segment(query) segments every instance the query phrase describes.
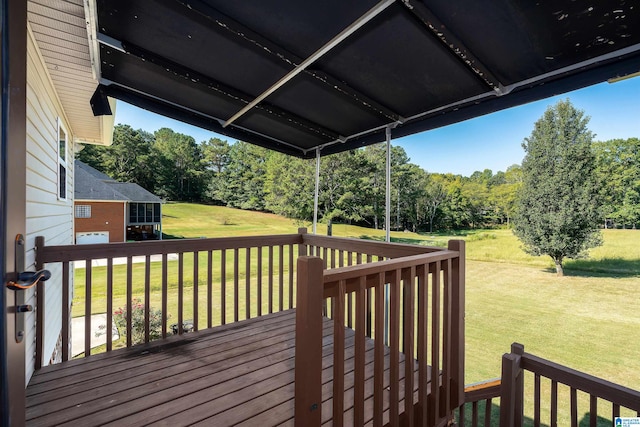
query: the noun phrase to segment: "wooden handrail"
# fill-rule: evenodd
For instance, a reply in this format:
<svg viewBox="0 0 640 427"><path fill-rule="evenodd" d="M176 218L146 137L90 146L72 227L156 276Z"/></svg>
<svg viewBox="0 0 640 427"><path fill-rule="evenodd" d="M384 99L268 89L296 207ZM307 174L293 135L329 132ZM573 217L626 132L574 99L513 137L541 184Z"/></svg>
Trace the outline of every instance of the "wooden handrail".
<svg viewBox="0 0 640 427"><path fill-rule="evenodd" d="M495 378L481 382L468 385L464 387L465 397L465 403L469 403L500 397L501 379L499 378Z"/></svg>
<svg viewBox="0 0 640 427"><path fill-rule="evenodd" d="M285 235L255 236L244 236L228 238L183 239L121 243L74 245L44 246L38 248L37 258L39 263L64 262L91 259L118 258L124 257L163 254L195 252L213 250L221 250L238 249L284 245L299 244L303 242L300 234L289 234Z"/></svg>
<svg viewBox="0 0 640 427"><path fill-rule="evenodd" d="M346 238L332 237L309 234L303 234L303 244L310 246L325 247L340 250L361 253L389 258L396 258L427 253L434 252L438 252L444 249L440 247L435 247L383 242L351 238Z"/></svg>
<svg viewBox="0 0 640 427"><path fill-rule="evenodd" d="M570 390L570 399L572 422L577 425L578 402L577 395L578 390L587 394L590 398L589 414L592 425L596 422L598 415L598 400L610 402L612 411L608 413L619 417L621 407L628 408L640 416L640 392L576 370L525 352L522 345L514 343L512 347L512 352L503 356L502 383L500 410L500 427L522 426L524 399L523 391L524 371L534 373L534 424L539 426L541 407L541 377L551 379L551 425L557 425L558 383L567 386Z"/></svg>

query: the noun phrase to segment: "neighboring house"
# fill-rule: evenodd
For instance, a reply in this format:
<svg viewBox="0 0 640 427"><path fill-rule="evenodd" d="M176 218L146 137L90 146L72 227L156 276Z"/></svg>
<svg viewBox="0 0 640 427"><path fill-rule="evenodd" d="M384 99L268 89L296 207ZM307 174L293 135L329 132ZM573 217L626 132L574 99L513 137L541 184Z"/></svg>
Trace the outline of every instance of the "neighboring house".
<svg viewBox="0 0 640 427"><path fill-rule="evenodd" d="M135 183L124 183L116 181L107 175L76 159L75 164L76 183L74 188L75 198L75 244L121 242L128 240L150 240L161 239L161 199Z"/></svg>

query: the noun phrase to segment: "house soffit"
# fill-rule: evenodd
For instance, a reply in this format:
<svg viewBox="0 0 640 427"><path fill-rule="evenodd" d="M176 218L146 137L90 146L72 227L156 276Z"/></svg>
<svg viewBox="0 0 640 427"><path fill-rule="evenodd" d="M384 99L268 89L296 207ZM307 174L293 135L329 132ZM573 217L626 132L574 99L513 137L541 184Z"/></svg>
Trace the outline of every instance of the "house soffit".
<svg viewBox="0 0 640 427"><path fill-rule="evenodd" d="M39 53L44 63L69 126L75 142L110 145L112 136L113 118L108 116L95 117L91 109L90 100L98 82L98 77L93 69L88 32L89 21L86 17L85 5L82 0L28 0L28 17L29 27L37 45Z"/></svg>

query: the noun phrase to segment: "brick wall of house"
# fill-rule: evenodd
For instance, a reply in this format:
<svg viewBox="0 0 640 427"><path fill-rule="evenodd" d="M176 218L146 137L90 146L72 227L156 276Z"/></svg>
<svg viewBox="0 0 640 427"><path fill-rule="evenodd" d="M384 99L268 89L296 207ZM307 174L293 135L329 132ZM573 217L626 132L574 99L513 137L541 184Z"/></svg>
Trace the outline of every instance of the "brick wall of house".
<svg viewBox="0 0 640 427"><path fill-rule="evenodd" d="M109 242L125 242L125 225L124 208L125 202L98 202L76 201L75 205L91 205L91 218L75 218L75 233L84 232L109 231Z"/></svg>

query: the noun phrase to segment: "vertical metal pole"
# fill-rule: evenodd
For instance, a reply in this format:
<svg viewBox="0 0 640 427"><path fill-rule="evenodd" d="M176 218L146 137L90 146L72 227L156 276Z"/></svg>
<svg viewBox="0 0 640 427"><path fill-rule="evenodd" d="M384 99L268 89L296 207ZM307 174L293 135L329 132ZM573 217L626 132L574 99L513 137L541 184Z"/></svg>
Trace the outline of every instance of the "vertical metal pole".
<svg viewBox="0 0 640 427"><path fill-rule="evenodd" d="M386 193L385 210L386 208L385 216L386 242L390 242L390 216L391 194L391 127L387 125L386 132Z"/></svg>
<svg viewBox="0 0 640 427"><path fill-rule="evenodd" d="M391 195L391 126L387 126L386 131L386 190L385 213L386 242L390 242L390 217ZM384 293L385 309L384 314L385 318L384 323L384 341L387 346L389 345L389 284L385 284L384 289Z"/></svg>
<svg viewBox="0 0 640 427"><path fill-rule="evenodd" d="M315 182L314 205L313 229L313 234L317 234L318 207L319 193L320 168L320 149L318 146L316 149L316 165Z"/></svg>

